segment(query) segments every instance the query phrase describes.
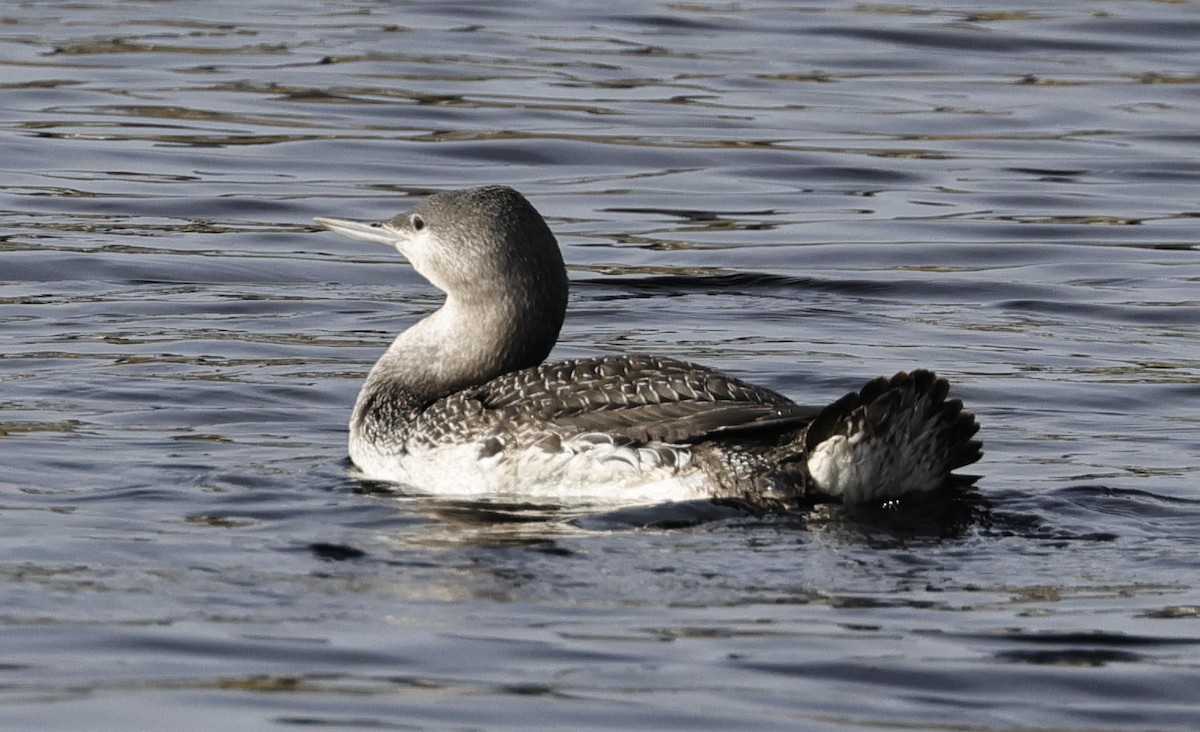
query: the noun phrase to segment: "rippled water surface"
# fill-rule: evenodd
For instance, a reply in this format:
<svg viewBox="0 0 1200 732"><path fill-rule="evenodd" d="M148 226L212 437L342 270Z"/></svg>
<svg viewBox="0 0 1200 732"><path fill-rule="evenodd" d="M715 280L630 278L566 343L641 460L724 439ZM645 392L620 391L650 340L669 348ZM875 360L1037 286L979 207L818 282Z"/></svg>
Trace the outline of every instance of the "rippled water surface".
<svg viewBox="0 0 1200 732"><path fill-rule="evenodd" d="M1194 2L726 3L156 2L5 0L0 15L0 721L3 729L714 729L1195 730L1200 722L1200 7ZM974 494L951 515L814 513L760 518L696 505L591 513L561 507L464 504L380 493L347 475L344 423L363 375L394 334L437 305L438 295L395 255L316 230L311 217L385 218L432 191L491 182L518 186L551 221L572 269L572 308L556 356L651 350L717 366L809 402L829 401L871 377L921 365L937 369L979 415L986 452Z"/></svg>

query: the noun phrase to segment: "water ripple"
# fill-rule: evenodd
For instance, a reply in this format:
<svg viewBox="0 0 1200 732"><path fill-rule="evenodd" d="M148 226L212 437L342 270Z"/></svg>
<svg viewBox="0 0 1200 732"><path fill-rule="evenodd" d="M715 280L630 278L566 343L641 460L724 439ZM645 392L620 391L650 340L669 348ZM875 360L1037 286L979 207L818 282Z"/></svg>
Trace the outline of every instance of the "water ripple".
<svg viewBox="0 0 1200 732"><path fill-rule="evenodd" d="M202 705L226 726L423 727L657 729L909 728L1190 730L1197 727L1195 643L1200 370L1198 311L1197 21L1188 3L1003 3L985 8L862 4L624 3L589 6L412 2L8 2L0 26L0 494L4 712L22 728L144 729ZM556 356L645 350L708 363L814 404L832 399L876 375L922 366L936 368L980 417L986 452L973 487L956 499L847 512L835 507L772 517L706 503L600 512L545 505L437 501L354 480L345 461L345 420L363 375L396 332L438 305L439 295L393 253L318 234L312 217L388 218L432 191L494 182L519 186L551 220L572 271L571 310Z"/></svg>

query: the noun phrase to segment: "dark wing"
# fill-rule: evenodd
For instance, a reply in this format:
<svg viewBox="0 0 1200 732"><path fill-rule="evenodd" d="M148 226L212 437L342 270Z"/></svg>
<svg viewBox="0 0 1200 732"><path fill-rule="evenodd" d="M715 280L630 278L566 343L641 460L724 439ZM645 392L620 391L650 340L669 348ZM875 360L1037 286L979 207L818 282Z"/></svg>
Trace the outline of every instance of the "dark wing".
<svg viewBox="0 0 1200 732"><path fill-rule="evenodd" d="M749 384L707 368L671 359L642 356L620 356L549 363L509 374L456 394L476 403L483 412L495 414L503 420L538 422L562 432L603 432L638 442L658 441L682 443L723 435L762 431L777 432L803 428L819 410L799 406L776 392Z"/></svg>

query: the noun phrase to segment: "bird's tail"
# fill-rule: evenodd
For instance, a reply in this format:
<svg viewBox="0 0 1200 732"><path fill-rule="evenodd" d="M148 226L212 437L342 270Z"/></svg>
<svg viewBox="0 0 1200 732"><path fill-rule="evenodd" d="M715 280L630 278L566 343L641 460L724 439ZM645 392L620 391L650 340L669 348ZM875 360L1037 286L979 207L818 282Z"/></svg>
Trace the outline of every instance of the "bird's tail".
<svg viewBox="0 0 1200 732"><path fill-rule="evenodd" d="M934 490L949 481L951 471L977 461L981 455L981 442L973 439L980 426L958 399L946 400L949 384L929 371L919 370L874 380L825 408L813 421L805 432L805 456L814 487L820 492L848 503L883 501Z"/></svg>

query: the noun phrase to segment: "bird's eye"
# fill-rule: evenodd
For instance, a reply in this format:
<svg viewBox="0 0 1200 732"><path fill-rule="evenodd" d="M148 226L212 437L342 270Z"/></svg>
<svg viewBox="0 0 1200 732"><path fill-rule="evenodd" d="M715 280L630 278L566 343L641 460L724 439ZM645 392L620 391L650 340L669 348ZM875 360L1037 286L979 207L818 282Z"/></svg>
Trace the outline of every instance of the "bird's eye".
<svg viewBox="0 0 1200 732"><path fill-rule="evenodd" d="M411 225L415 231L422 231L425 227L425 222L421 216L417 215L412 215Z"/></svg>

